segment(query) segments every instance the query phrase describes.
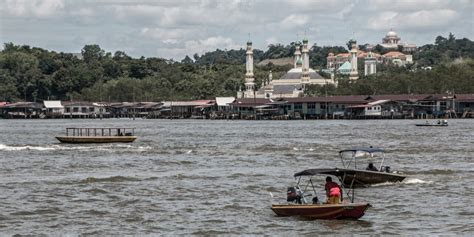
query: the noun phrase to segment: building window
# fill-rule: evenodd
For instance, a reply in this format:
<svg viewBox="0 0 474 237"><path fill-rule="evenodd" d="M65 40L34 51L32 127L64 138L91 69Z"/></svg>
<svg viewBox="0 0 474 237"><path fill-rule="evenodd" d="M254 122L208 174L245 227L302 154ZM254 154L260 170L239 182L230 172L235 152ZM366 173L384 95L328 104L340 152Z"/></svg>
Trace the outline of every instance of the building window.
<svg viewBox="0 0 474 237"><path fill-rule="evenodd" d="M94 112L95 111L94 107L89 107L89 112Z"/></svg>
<svg viewBox="0 0 474 237"><path fill-rule="evenodd" d="M322 103L324 104L320 104L320 108L322 109L326 109L326 104Z"/></svg>
<svg viewBox="0 0 474 237"><path fill-rule="evenodd" d="M314 109L312 110L316 109L316 104L314 103L308 103L307 105L308 109Z"/></svg>
<svg viewBox="0 0 474 237"><path fill-rule="evenodd" d="M66 113L70 113L70 108L68 107L65 108Z"/></svg>
<svg viewBox="0 0 474 237"><path fill-rule="evenodd" d="M294 104L295 110L302 110L302 103L296 103Z"/></svg>
<svg viewBox="0 0 474 237"><path fill-rule="evenodd" d="M77 113L78 111L79 113L79 108L77 107L73 107L73 112Z"/></svg>
<svg viewBox="0 0 474 237"><path fill-rule="evenodd" d="M82 107L81 110L82 113L86 113L87 112L87 108L86 107Z"/></svg>

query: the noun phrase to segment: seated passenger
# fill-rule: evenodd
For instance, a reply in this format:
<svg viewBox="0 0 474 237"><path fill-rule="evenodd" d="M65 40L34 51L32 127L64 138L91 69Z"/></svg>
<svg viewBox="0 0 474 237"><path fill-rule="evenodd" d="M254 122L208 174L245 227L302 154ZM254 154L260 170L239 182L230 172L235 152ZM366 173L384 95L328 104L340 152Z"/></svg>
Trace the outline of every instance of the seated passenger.
<svg viewBox="0 0 474 237"><path fill-rule="evenodd" d="M329 204L339 204L342 199L342 190L340 186L336 183L331 181L333 180L332 179L329 175L326 179L325 189L326 191L327 199L326 203Z"/></svg>
<svg viewBox="0 0 474 237"><path fill-rule="evenodd" d="M372 164L374 163L369 163L368 168L367 166L366 170L373 171L378 171L378 169Z"/></svg>

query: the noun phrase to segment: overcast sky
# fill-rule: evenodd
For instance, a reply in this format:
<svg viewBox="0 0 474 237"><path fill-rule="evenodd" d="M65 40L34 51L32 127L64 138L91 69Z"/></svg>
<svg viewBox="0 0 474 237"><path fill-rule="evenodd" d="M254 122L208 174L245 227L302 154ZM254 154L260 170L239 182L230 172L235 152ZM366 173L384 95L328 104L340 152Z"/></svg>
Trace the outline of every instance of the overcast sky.
<svg viewBox="0 0 474 237"><path fill-rule="evenodd" d="M447 0L329 0L325 1L313 0L259 0L204 0L200 1L168 0L153 1L135 0L0 0L0 41L35 46L57 51L72 52L79 52L85 44L98 44L105 50L111 52L121 50L134 57L160 57L180 60L186 55L200 54L217 49L240 49L249 38L254 42L254 48L266 49L267 45L273 43L286 44L306 36L311 44L316 43L321 46L328 45L344 45L350 38L355 37L359 44L368 43L380 43L385 34L392 28L404 42L421 45L433 42L435 37L453 32L457 38L467 37L473 41L474 15L474 0L451 1Z"/></svg>

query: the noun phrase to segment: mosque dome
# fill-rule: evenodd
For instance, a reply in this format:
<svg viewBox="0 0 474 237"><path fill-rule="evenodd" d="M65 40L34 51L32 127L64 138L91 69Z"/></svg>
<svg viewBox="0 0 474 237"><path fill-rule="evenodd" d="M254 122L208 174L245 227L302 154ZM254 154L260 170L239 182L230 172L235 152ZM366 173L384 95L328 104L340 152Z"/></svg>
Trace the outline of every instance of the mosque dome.
<svg viewBox="0 0 474 237"><path fill-rule="evenodd" d="M302 66L300 65L302 65L302 61L301 58L299 58L296 63L296 65Z"/></svg>
<svg viewBox="0 0 474 237"><path fill-rule="evenodd" d="M392 31L389 31L386 35L386 37L397 37L397 36L396 32L395 32L391 30Z"/></svg>

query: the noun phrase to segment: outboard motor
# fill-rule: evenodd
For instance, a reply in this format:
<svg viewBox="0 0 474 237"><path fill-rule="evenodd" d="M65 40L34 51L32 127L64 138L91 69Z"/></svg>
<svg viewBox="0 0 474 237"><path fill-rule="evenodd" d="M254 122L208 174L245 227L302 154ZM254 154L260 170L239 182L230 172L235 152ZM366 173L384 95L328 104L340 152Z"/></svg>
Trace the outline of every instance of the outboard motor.
<svg viewBox="0 0 474 237"><path fill-rule="evenodd" d="M301 192L298 187L288 187L287 192L287 202L295 202L299 204L301 204L301 200L302 196L301 197Z"/></svg>
<svg viewBox="0 0 474 237"><path fill-rule="evenodd" d="M391 166L385 166L384 169L385 172L390 173L391 172L390 167Z"/></svg>

